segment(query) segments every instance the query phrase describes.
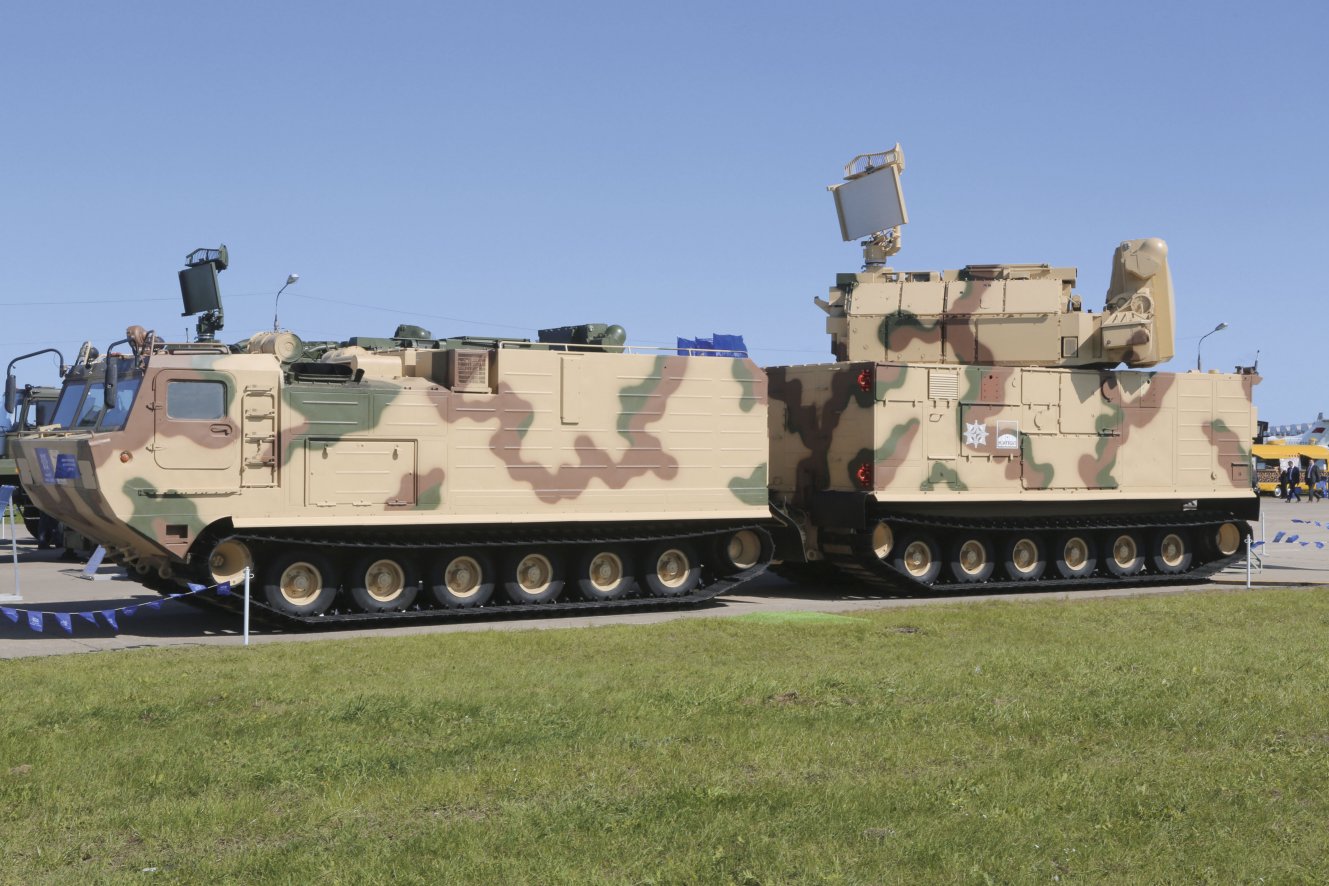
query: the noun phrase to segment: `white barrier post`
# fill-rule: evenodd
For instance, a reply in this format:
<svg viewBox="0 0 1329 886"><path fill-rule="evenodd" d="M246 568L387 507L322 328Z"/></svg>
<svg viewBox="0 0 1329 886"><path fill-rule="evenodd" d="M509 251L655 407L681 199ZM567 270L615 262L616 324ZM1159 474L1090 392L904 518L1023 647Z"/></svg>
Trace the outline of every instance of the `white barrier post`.
<svg viewBox="0 0 1329 886"><path fill-rule="evenodd" d="M3 542L3 530L5 522L9 523L14 580L14 592L10 594L0 594L0 602L21 602L20 574L17 553L17 544L16 515L12 513L12 497L15 487L9 486L0 486L0 542Z"/></svg>
<svg viewBox="0 0 1329 886"><path fill-rule="evenodd" d="M243 626L243 646L249 646L250 605L250 571L248 567L244 568L244 603Z"/></svg>
<svg viewBox="0 0 1329 886"><path fill-rule="evenodd" d="M1246 585L1247 589L1251 588L1251 573L1252 537L1248 534L1246 541L1247 550L1246 565Z"/></svg>

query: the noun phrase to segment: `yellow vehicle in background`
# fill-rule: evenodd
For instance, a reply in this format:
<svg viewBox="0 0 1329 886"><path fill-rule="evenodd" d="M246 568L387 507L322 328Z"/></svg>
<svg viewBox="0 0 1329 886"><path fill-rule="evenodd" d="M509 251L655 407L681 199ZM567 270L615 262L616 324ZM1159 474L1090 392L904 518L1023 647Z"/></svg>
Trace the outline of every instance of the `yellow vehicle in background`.
<svg viewBox="0 0 1329 886"><path fill-rule="evenodd" d="M1256 485L1260 494L1281 498L1286 494L1279 484L1279 476L1281 471L1295 462L1301 467L1302 481L1299 486L1304 496L1310 489L1305 481L1306 469L1312 461L1318 464L1322 477L1327 475L1326 467L1329 462L1329 448L1316 444L1265 443L1252 446L1252 455L1255 460Z"/></svg>

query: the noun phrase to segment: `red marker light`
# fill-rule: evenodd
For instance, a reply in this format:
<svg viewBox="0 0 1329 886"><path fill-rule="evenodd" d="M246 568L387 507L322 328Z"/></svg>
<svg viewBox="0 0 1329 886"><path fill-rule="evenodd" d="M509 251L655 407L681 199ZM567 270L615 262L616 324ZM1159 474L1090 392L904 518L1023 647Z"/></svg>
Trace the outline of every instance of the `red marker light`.
<svg viewBox="0 0 1329 886"><path fill-rule="evenodd" d="M872 489L873 481L873 469L871 464L864 463L857 468L855 472L855 476L860 486L865 489Z"/></svg>
<svg viewBox="0 0 1329 886"><path fill-rule="evenodd" d="M857 377L857 382L858 386L862 391L867 392L872 390L873 381L871 368L867 368L860 371Z"/></svg>

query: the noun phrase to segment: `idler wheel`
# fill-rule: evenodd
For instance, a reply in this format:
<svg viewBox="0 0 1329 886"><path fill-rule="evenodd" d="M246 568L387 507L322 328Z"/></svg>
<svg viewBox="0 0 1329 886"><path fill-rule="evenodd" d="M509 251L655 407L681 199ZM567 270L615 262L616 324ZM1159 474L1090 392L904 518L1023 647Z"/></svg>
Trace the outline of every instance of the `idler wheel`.
<svg viewBox="0 0 1329 886"><path fill-rule="evenodd" d="M254 573L254 561L251 549L244 542L231 538L223 540L216 545L209 556L208 569L211 580L215 583L229 582L234 585L242 583L245 569L249 569L251 577Z"/></svg>
<svg viewBox="0 0 1329 886"><path fill-rule="evenodd" d="M329 557L313 549L298 549L278 556L265 570L262 590L268 605L283 613L299 616L320 615L330 607L337 593L339 580L334 563Z"/></svg>
<svg viewBox="0 0 1329 886"><path fill-rule="evenodd" d="M430 565L426 579L431 595L438 604L450 609L466 609L483 605L489 601L494 591L496 571L491 557L483 551L476 550L446 553L434 559Z"/></svg>
<svg viewBox="0 0 1329 886"><path fill-rule="evenodd" d="M769 562L773 554L771 538L766 533L753 529L742 529L720 536L711 548L712 555L708 560L717 574L728 577L737 574L760 564Z"/></svg>
<svg viewBox="0 0 1329 886"><path fill-rule="evenodd" d="M1243 545L1247 530L1245 524L1234 522L1225 522L1213 528L1211 542L1216 554L1221 557L1228 557L1237 553Z"/></svg>
<svg viewBox="0 0 1329 886"><path fill-rule="evenodd" d="M1054 564L1059 575L1064 578L1071 579L1088 577L1093 573L1097 565L1097 548L1093 539L1089 534L1081 532L1066 532L1059 535L1054 543L1053 554Z"/></svg>
<svg viewBox="0 0 1329 886"><path fill-rule="evenodd" d="M894 547L895 538L893 529L885 520L879 520L872 527L870 537L870 546L873 554L879 561L888 562Z"/></svg>
<svg viewBox="0 0 1329 886"><path fill-rule="evenodd" d="M588 546L578 554L575 574L578 591L584 599L592 601L607 601L620 599L628 594L636 587L635 562L628 548L621 546Z"/></svg>
<svg viewBox="0 0 1329 886"><path fill-rule="evenodd" d="M348 577L350 594L356 606L366 612L384 612L405 610L413 604L418 592L418 571L411 560L382 554L372 554L360 558L354 563Z"/></svg>

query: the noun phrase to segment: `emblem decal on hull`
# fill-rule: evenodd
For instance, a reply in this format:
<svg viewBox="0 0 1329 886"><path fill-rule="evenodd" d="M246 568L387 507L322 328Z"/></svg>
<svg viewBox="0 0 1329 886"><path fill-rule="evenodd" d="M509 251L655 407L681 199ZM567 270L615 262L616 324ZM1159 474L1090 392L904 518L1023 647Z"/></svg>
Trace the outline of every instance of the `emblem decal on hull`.
<svg viewBox="0 0 1329 886"><path fill-rule="evenodd" d="M987 445L988 435L986 424L977 421L966 423L964 434L964 441L965 445L973 447L982 447Z"/></svg>

